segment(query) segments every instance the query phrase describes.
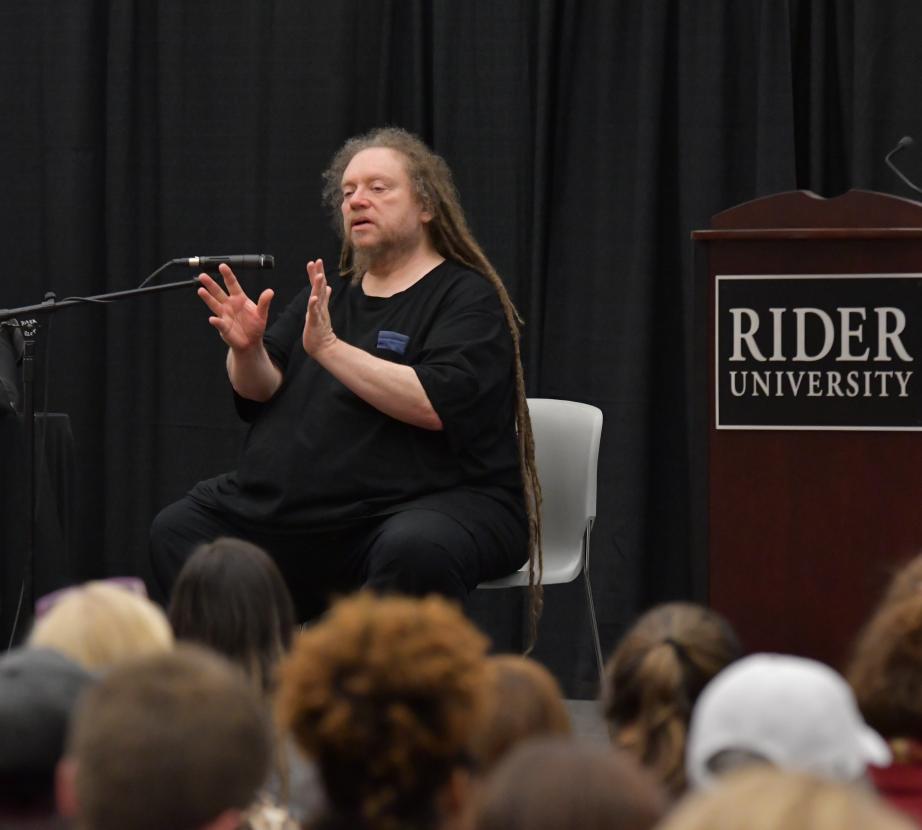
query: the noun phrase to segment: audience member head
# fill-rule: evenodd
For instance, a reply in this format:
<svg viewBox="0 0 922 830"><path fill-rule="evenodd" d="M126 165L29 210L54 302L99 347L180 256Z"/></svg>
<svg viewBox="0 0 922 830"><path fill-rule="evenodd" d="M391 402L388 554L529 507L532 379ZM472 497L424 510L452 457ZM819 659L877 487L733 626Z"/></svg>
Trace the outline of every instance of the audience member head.
<svg viewBox="0 0 922 830"><path fill-rule="evenodd" d="M885 603L872 618L858 639L848 675L860 709L868 723L887 738L907 738L922 742L922 593L902 600Z"/></svg>
<svg viewBox="0 0 922 830"><path fill-rule="evenodd" d="M91 671L104 670L126 659L167 651L173 647L173 634L164 613L147 598L112 582L95 581L62 591L59 598L37 621L29 637L30 645L50 648L65 654Z"/></svg>
<svg viewBox="0 0 922 830"><path fill-rule="evenodd" d="M604 710L616 745L629 752L648 768L674 797L685 789L685 741L692 709L702 689L716 674L741 655L741 647L732 626L716 612L694 604L677 602L657 606L641 616L621 640L607 664L603 696Z"/></svg>
<svg viewBox="0 0 922 830"><path fill-rule="evenodd" d="M664 812L666 798L651 776L628 754L607 746L556 737L529 740L512 749L497 765L482 784L472 809L471 830L646 830L653 827Z"/></svg>
<svg viewBox="0 0 922 830"><path fill-rule="evenodd" d="M900 567L893 575L881 601L881 606L893 602L915 597L922 598L922 554L918 554Z"/></svg>
<svg viewBox="0 0 922 830"><path fill-rule="evenodd" d="M272 726L262 698L235 667L217 655L196 647L182 646L171 652L122 663L83 696L73 719L66 758L59 772L59 806L83 830L147 830L215 828L231 830L239 825L241 811L250 805L268 773L272 748Z"/></svg>
<svg viewBox="0 0 922 830"><path fill-rule="evenodd" d="M168 614L177 640L196 642L215 650L240 665L261 690L268 691L273 687L275 667L290 646L295 626L295 615L291 596L275 562L260 548L248 542L232 538L219 538L213 542L200 546L184 565L173 588Z"/></svg>
<svg viewBox="0 0 922 830"><path fill-rule="evenodd" d="M520 655L503 654L488 657L488 692L484 718L474 737L472 749L478 764L482 769L491 767L515 745L529 737L571 734L570 720L560 687L553 675L537 661Z"/></svg>
<svg viewBox="0 0 922 830"><path fill-rule="evenodd" d="M22 648L5 653L0 659L0 827L11 826L10 822L53 815L55 811L55 768L63 753L69 718L80 694L93 678L85 669L63 655L44 648Z"/></svg>
<svg viewBox="0 0 922 830"><path fill-rule="evenodd" d="M868 764L887 765L891 755L884 740L863 721L849 686L839 674L822 663L800 657L757 653L734 663L718 675L701 694L692 715L687 750L687 768L690 784L697 788L710 786L717 775L744 764L758 762L847 782L864 778Z"/></svg>
<svg viewBox="0 0 922 830"><path fill-rule="evenodd" d="M729 773L718 787L693 794L677 805L657 830L872 830L911 830L916 824L885 804L870 789L810 775L761 766Z"/></svg>
<svg viewBox="0 0 922 830"><path fill-rule="evenodd" d="M298 636L290 656L282 663L277 703L281 722L319 768L330 807L324 827L361 827L371 830L436 827L455 816L463 796L470 737L482 717L487 675L485 656L487 641L457 608L437 596L421 600L360 594L337 602L322 620Z"/></svg>

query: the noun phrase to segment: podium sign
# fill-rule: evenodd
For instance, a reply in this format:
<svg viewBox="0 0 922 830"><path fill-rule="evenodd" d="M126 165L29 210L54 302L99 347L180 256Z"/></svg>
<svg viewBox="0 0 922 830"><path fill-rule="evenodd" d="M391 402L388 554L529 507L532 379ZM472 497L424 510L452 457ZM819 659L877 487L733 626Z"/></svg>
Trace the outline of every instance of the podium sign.
<svg viewBox="0 0 922 830"><path fill-rule="evenodd" d="M693 488L692 565L697 596L734 623L746 649L803 654L842 668L856 635L895 568L922 551L922 294L922 204L878 193L852 191L829 200L804 192L778 193L714 215L709 229L694 232L696 276L692 325L689 329Z"/></svg>
<svg viewBox="0 0 922 830"><path fill-rule="evenodd" d="M717 275L715 283L715 412L717 429L844 430L922 430L922 375L915 370L922 357L922 274L797 274L793 275Z"/></svg>

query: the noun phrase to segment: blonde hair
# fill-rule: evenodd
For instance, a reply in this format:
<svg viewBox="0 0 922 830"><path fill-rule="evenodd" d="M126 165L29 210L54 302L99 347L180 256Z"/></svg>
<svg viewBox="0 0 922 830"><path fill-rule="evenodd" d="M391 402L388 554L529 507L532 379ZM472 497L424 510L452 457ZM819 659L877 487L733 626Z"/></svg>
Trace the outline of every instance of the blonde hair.
<svg viewBox="0 0 922 830"><path fill-rule="evenodd" d="M467 223L449 167L444 160L416 136L402 129L389 127L374 130L348 140L336 154L324 174L324 200L334 217L334 225L342 238L339 267L341 276L360 280L351 242L344 232L340 210L342 199L341 184L344 171L353 157L363 150L380 147L398 152L405 160L407 172L419 203L433 216L427 227L431 242L441 256L480 274L493 286L500 300L513 341L516 400L515 418L529 535L530 646L534 645L543 603L541 582L543 570L541 534L541 490L535 462L534 440L527 402L520 346L520 328L523 322L497 272L474 237Z"/></svg>
<svg viewBox="0 0 922 830"><path fill-rule="evenodd" d="M685 746L692 707L707 682L732 661L741 656L741 649L734 631L725 619L709 609L690 603L675 602L658 606L645 613L624 636L606 665L603 699L604 709L616 744L632 754L651 771L673 796L680 795L686 787Z"/></svg>
<svg viewBox="0 0 922 830"><path fill-rule="evenodd" d="M164 612L149 600L122 587L103 582L93 581L69 590L37 621L29 639L29 645L46 647L64 654L89 670L107 669L129 658L158 654L173 649L173 634Z"/></svg>
<svg viewBox="0 0 922 830"><path fill-rule="evenodd" d="M758 766L727 774L714 789L699 792L680 803L657 830L869 830L910 830L917 825L884 803L871 791L854 784L841 783L766 766Z"/></svg>
<svg viewBox="0 0 922 830"><path fill-rule="evenodd" d="M473 752L481 768L490 768L514 746L527 739L538 736L569 735L572 730L570 719L559 684L552 674L542 665L533 659L519 655L505 654L488 657L488 697L485 717L473 740Z"/></svg>

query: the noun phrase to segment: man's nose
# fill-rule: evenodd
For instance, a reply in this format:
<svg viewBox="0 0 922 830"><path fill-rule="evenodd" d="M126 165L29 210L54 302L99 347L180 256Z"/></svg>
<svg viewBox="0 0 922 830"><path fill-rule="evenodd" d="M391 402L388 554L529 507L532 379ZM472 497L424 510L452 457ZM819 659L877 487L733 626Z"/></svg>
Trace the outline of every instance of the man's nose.
<svg viewBox="0 0 922 830"><path fill-rule="evenodd" d="M348 197L348 202L351 208L356 205L361 206L367 204L367 195L364 190L357 189Z"/></svg>

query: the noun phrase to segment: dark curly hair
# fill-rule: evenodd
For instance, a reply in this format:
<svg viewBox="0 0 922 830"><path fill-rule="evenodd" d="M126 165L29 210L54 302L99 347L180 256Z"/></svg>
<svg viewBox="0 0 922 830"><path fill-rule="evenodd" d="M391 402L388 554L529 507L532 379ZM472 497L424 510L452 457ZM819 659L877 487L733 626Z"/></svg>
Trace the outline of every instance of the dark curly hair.
<svg viewBox="0 0 922 830"><path fill-rule="evenodd" d="M290 730L299 746L319 765L330 809L321 827L384 830L433 828L438 820L436 797L454 770L467 764L469 737L482 716L486 684L486 640L453 604L433 596L421 600L395 597L381 598L364 593L337 602L324 619L298 636L291 653L281 667L276 709L282 726Z"/></svg>
<svg viewBox="0 0 922 830"><path fill-rule="evenodd" d="M516 397L516 427L529 533L530 646L534 644L543 601L541 582L543 566L541 539L541 491L535 463L533 434L528 410L520 347L520 330L522 321L499 275L474 237L468 225L447 163L416 136L401 128L385 127L349 139L335 155L324 174L324 202L332 213L334 226L343 239L339 267L341 276L356 279L363 277L355 260L353 246L345 233L340 210L343 198L341 184L345 169L356 154L369 148L387 148L400 153L406 161L406 169L419 203L434 216L427 226L433 247L444 258L463 265L487 279L496 291L502 305L514 345Z"/></svg>

